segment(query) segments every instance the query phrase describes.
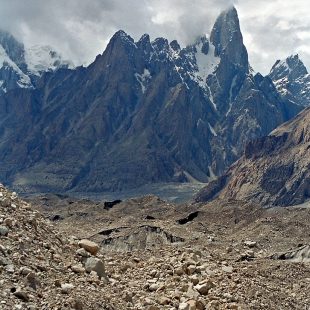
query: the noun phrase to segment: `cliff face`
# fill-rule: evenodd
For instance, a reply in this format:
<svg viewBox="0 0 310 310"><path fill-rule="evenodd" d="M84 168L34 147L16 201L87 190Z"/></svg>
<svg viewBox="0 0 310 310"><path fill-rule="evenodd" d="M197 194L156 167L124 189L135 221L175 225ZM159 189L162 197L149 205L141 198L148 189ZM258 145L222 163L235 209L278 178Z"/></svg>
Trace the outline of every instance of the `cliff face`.
<svg viewBox="0 0 310 310"><path fill-rule="evenodd" d="M286 206L300 204L306 201L310 198L310 108L307 108L291 121L284 124L272 132L269 136L250 142L245 149L243 157L232 166L224 176L210 184L200 192L196 198L197 201L207 201L217 197L225 199L231 199L251 201L264 205Z"/></svg>

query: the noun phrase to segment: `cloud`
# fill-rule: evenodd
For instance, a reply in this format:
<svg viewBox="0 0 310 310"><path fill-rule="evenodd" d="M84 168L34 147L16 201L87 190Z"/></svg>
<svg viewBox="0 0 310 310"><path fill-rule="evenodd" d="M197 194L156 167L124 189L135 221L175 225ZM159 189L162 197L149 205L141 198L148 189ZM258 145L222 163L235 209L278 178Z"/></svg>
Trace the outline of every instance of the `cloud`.
<svg viewBox="0 0 310 310"><path fill-rule="evenodd" d="M308 0L283 1L255 0L169 0L131 0L127 1L119 0L55 0L51 1L33 0L22 1L18 0L0 0L0 28L10 31L27 45L42 44L49 44L62 53L65 58L70 58L76 63L91 63L97 54L102 53L111 36L119 29L123 29L137 40L144 33L149 33L153 39L162 35L170 40L177 39L183 46L193 41L196 36L205 33L209 33L217 15L228 6L234 4L238 10L245 43L248 49L251 63L255 70L267 73L277 58L284 58L293 53L300 53L306 64L310 65L310 29L308 19L309 13Z"/></svg>

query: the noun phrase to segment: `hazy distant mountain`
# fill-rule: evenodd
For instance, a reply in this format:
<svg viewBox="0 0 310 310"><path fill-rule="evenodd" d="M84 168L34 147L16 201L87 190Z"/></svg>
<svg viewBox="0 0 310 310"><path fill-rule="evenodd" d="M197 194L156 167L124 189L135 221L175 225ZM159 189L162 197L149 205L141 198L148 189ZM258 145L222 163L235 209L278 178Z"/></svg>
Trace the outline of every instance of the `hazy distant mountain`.
<svg viewBox="0 0 310 310"><path fill-rule="evenodd" d="M284 206L300 204L310 199L310 109L308 107L295 118L276 129L269 136L250 142L245 149L245 154L222 176L216 180L210 183L200 192L196 198L197 201L208 201L217 197L228 199L242 200L255 202L261 205L275 205Z"/></svg>
<svg viewBox="0 0 310 310"><path fill-rule="evenodd" d="M119 31L111 39L105 51L87 68L79 67L74 70L62 69L45 74L37 81L35 89L19 90L0 97L0 162L0 179L26 190L65 190L88 191L119 190L156 182L168 182L207 181L224 172L229 165L241 156L245 145L249 140L266 135L280 124L297 114L302 108L299 104L280 95L270 77L252 73L241 34L237 12L233 7L221 13L216 21L209 38L204 35L193 40L193 44L182 49L176 40L169 43L165 38L158 38L151 42L148 35L143 35L137 43L125 32Z"/></svg>
<svg viewBox="0 0 310 310"><path fill-rule="evenodd" d="M36 46L26 49L23 44L18 41L10 34L0 30L0 95L10 90L21 88L34 88L38 76L45 72L55 70L62 67L74 67L71 62L62 60L61 56L50 47L48 46Z"/></svg>

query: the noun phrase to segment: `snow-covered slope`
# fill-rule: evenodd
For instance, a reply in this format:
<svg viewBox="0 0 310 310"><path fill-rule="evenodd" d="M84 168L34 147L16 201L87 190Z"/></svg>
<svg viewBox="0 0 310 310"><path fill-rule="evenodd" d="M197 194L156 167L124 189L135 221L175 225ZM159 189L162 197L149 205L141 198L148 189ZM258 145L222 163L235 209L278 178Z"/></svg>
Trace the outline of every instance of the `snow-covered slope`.
<svg viewBox="0 0 310 310"><path fill-rule="evenodd" d="M51 46L44 46L36 45L25 50L25 59L29 73L36 75L40 75L43 72L49 71L53 71L61 67L65 67L72 68L74 67L73 63L69 61L63 60L60 54L55 51Z"/></svg>

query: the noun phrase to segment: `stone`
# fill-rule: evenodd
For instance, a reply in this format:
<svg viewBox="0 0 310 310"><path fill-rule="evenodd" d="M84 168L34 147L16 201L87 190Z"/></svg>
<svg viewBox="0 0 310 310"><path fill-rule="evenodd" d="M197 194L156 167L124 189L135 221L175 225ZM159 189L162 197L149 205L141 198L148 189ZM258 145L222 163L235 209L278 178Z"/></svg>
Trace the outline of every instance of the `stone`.
<svg viewBox="0 0 310 310"><path fill-rule="evenodd" d="M199 284L194 287L201 295L207 295L210 289L214 287L215 286L213 282L209 280L206 281L206 282Z"/></svg>
<svg viewBox="0 0 310 310"><path fill-rule="evenodd" d="M231 266L222 266L222 270L227 273L232 273L233 271L233 267Z"/></svg>
<svg viewBox="0 0 310 310"><path fill-rule="evenodd" d="M65 283L61 285L61 293L66 294L68 294L74 289L74 285L69 283Z"/></svg>
<svg viewBox="0 0 310 310"><path fill-rule="evenodd" d="M30 272L26 277L26 279L28 286L34 289L35 291L39 286L40 288L41 284L38 278L34 272Z"/></svg>
<svg viewBox="0 0 310 310"><path fill-rule="evenodd" d="M11 218L6 218L4 221L5 226L9 227L10 228L14 227L13 226L13 219Z"/></svg>
<svg viewBox="0 0 310 310"><path fill-rule="evenodd" d="M25 276L32 272L33 271L29 268L25 266L24 266L20 268L20 274L24 276Z"/></svg>
<svg viewBox="0 0 310 310"><path fill-rule="evenodd" d="M174 273L179 276L180 276L184 274L184 271L182 267L177 267L176 269L175 267Z"/></svg>
<svg viewBox="0 0 310 310"><path fill-rule="evenodd" d="M186 270L186 273L189 275L193 275L191 274L195 273L196 270L196 266L194 265L189 265Z"/></svg>
<svg viewBox="0 0 310 310"><path fill-rule="evenodd" d="M24 291L19 288L12 294L18 298L26 302L30 301L29 300L29 294L28 296L27 292Z"/></svg>
<svg viewBox="0 0 310 310"><path fill-rule="evenodd" d="M85 249L85 250L93 255L96 255L98 253L99 249L99 248L98 244L87 239L82 239L78 244L80 247Z"/></svg>
<svg viewBox="0 0 310 310"><path fill-rule="evenodd" d="M149 291L153 292L158 290L159 289L159 285L156 283L154 283L149 286Z"/></svg>
<svg viewBox="0 0 310 310"><path fill-rule="evenodd" d="M187 303L189 306L189 308L187 309L192 310L196 310L197 309L196 304L196 300L192 300L194 299L187 301Z"/></svg>
<svg viewBox="0 0 310 310"><path fill-rule="evenodd" d="M250 247L248 248L252 248L256 246L257 244L257 242L253 241L246 241L245 240L244 245Z"/></svg>
<svg viewBox="0 0 310 310"><path fill-rule="evenodd" d="M71 269L73 272L81 274L85 272L85 269L82 265L78 264L80 265L75 265L71 266Z"/></svg>
<svg viewBox="0 0 310 310"><path fill-rule="evenodd" d="M0 229L0 236L7 236L9 231L8 227L6 226L2 226L1 224Z"/></svg>
<svg viewBox="0 0 310 310"><path fill-rule="evenodd" d="M185 302L183 302L179 304L179 308L177 309L182 310L189 310L190 308L189 309L189 304Z"/></svg>
<svg viewBox="0 0 310 310"><path fill-rule="evenodd" d="M97 274L99 278L104 277L106 278L105 269L105 267L103 262L101 259L93 257L88 257L85 263L85 270L90 273L91 271L95 271Z"/></svg>
<svg viewBox="0 0 310 310"><path fill-rule="evenodd" d="M11 206L11 202L8 198L4 198L6 199L0 200L0 202L1 206L5 208L9 208Z"/></svg>
<svg viewBox="0 0 310 310"><path fill-rule="evenodd" d="M159 298L158 302L159 304L164 306L165 305L171 304L170 303L170 299L164 296L163 296Z"/></svg>
<svg viewBox="0 0 310 310"><path fill-rule="evenodd" d="M12 262L8 259L2 256L0 256L0 266L6 266L12 264Z"/></svg>
<svg viewBox="0 0 310 310"><path fill-rule="evenodd" d="M76 253L77 255L82 257L85 258L90 257L90 253L85 250L84 248L81 248L77 250Z"/></svg>
<svg viewBox="0 0 310 310"><path fill-rule="evenodd" d="M76 310L83 310L83 305L82 301L77 299L78 300L74 300L73 303L73 308Z"/></svg>

